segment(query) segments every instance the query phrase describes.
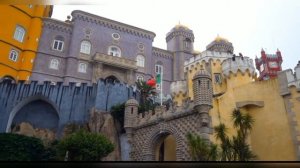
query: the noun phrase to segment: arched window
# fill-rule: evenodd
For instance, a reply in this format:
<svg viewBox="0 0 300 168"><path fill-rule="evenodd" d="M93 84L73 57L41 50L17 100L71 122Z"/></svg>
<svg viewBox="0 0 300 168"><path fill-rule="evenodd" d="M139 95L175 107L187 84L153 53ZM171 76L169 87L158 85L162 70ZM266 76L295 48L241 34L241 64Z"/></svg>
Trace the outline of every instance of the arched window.
<svg viewBox="0 0 300 168"><path fill-rule="evenodd" d="M191 48L190 47L191 40L188 38L186 38L184 44L185 42L185 48L187 49Z"/></svg>
<svg viewBox="0 0 300 168"><path fill-rule="evenodd" d="M56 71L59 67L59 61L56 59L51 59L49 68L52 69L56 69Z"/></svg>
<svg viewBox="0 0 300 168"><path fill-rule="evenodd" d="M137 76L137 81L144 81L144 77L140 75Z"/></svg>
<svg viewBox="0 0 300 168"><path fill-rule="evenodd" d="M85 73L87 72L87 64L85 63L79 63L78 66L78 72Z"/></svg>
<svg viewBox="0 0 300 168"><path fill-rule="evenodd" d="M55 37L55 38L53 42L53 47L52 45L53 50L55 50L62 51L64 46L64 38L62 36L59 36Z"/></svg>
<svg viewBox="0 0 300 168"><path fill-rule="evenodd" d="M155 73L158 74L162 74L163 72L163 65L161 61L158 61L155 65Z"/></svg>
<svg viewBox="0 0 300 168"><path fill-rule="evenodd" d="M80 52L86 54L90 54L91 48L91 43L88 41L82 41L81 43Z"/></svg>
<svg viewBox="0 0 300 168"><path fill-rule="evenodd" d="M10 52L9 57L9 59L15 62L17 61L19 54L16 50L12 49Z"/></svg>
<svg viewBox="0 0 300 168"><path fill-rule="evenodd" d="M119 48L115 46L110 46L108 50L108 55L114 56L121 57L121 52L120 48Z"/></svg>
<svg viewBox="0 0 300 168"><path fill-rule="evenodd" d="M25 29L22 27L17 25L15 31L14 35L14 39L20 42L23 42L25 34Z"/></svg>
<svg viewBox="0 0 300 168"><path fill-rule="evenodd" d="M136 59L137 63L137 66L144 67L145 61L145 57L142 55L138 55Z"/></svg>

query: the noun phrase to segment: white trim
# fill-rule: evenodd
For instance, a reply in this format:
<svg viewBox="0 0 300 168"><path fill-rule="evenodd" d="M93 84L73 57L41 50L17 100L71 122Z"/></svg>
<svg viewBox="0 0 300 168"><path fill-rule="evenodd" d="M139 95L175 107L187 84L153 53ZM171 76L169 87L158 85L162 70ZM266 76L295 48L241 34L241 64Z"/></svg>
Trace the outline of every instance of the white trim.
<svg viewBox="0 0 300 168"><path fill-rule="evenodd" d="M18 25L17 25L15 29L14 35L14 39L22 43L24 39L25 35L26 32L24 28Z"/></svg>
<svg viewBox="0 0 300 168"><path fill-rule="evenodd" d="M91 43L89 41L85 40L84 39L81 43L80 48L80 52L86 54L90 54L91 50Z"/></svg>
<svg viewBox="0 0 300 168"><path fill-rule="evenodd" d="M19 56L19 52L14 49L11 49L10 53L9 54L9 59L15 62L17 62Z"/></svg>
<svg viewBox="0 0 300 168"><path fill-rule="evenodd" d="M87 73L87 64L86 63L80 62L78 65L78 72L83 73Z"/></svg>
<svg viewBox="0 0 300 168"><path fill-rule="evenodd" d="M53 50L62 51L63 51L64 45L64 41L60 40L54 39L52 47ZM57 44L57 45L54 44L58 43Z"/></svg>

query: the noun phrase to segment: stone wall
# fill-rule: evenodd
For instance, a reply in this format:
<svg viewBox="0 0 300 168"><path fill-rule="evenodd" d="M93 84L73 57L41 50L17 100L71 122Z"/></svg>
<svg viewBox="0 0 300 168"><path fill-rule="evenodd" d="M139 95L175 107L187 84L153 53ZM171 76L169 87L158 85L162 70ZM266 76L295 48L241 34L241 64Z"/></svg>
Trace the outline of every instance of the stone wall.
<svg viewBox="0 0 300 168"><path fill-rule="evenodd" d="M10 131L11 124L15 117L22 110L29 114L31 112L23 108L28 104L34 101L40 100L53 107L58 116L58 134L60 134L65 124L70 123L84 123L88 121L90 116L89 111L92 107L96 107L96 110L109 111L112 106L116 104L123 103L129 99L133 94L132 87L122 83L106 84L103 80L99 80L98 83L88 87L87 84L83 83L79 86L75 86L75 83L70 83L66 86L59 82L55 85L53 85L49 82L45 82L41 85L34 81L29 83L25 83L21 81L17 84L13 84L8 81L0 82L0 132ZM34 115L31 117L36 117L31 121L44 121L48 119L42 115ZM24 122L24 116L22 116L17 118L18 123ZM136 97L138 99L139 95L138 93Z"/></svg>

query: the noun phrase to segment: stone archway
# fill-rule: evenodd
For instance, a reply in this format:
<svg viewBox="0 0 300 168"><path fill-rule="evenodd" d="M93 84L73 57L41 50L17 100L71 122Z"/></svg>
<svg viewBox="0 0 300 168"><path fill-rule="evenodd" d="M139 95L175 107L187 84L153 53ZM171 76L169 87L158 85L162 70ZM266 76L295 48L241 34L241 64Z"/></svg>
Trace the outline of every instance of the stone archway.
<svg viewBox="0 0 300 168"><path fill-rule="evenodd" d="M175 137L167 132L161 132L157 137L156 141L154 142L153 143L153 147L152 147L155 158L155 161L176 161L176 141Z"/></svg>
<svg viewBox="0 0 300 168"><path fill-rule="evenodd" d="M118 82L119 84L120 80L118 78L113 75L109 75L111 76L106 77L104 81L107 83L114 83Z"/></svg>
<svg viewBox="0 0 300 168"><path fill-rule="evenodd" d="M43 116L42 114L38 113L39 109L44 112L45 116L39 121L37 120L37 116L32 116L32 119L36 121L32 121L34 125L38 126L43 125L46 127L48 126L51 129L57 129L58 127L60 117L59 116L59 112L57 106L51 101L45 97L40 95L36 96L33 96L26 99L17 104L13 109L10 114L7 125L6 130L6 132L11 132L11 127L14 122L20 123L23 117L30 119L31 117L26 116L25 114L33 115L35 113L40 114L39 116ZM17 114L20 112L25 112L24 116ZM50 120L52 119L56 120L51 123L50 124ZM25 122L30 122L30 120L26 121L28 120L26 118ZM43 111L46 109L48 111ZM16 116L18 118L15 120ZM44 123L40 123L42 122L46 122ZM26 109L29 108L28 110Z"/></svg>

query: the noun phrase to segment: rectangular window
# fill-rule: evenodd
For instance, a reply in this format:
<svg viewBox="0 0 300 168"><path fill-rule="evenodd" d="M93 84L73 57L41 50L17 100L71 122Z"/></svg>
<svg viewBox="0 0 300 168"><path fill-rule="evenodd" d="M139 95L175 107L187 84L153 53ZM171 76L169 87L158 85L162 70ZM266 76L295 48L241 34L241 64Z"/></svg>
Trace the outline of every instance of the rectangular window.
<svg viewBox="0 0 300 168"><path fill-rule="evenodd" d="M156 89L159 90L160 90L160 84L156 84Z"/></svg>
<svg viewBox="0 0 300 168"><path fill-rule="evenodd" d="M215 83L219 84L223 83L222 82L221 74L217 73L214 74L215 79Z"/></svg>
<svg viewBox="0 0 300 168"><path fill-rule="evenodd" d="M63 49L64 42L59 40L54 40L53 47L54 50L62 51Z"/></svg>
<svg viewBox="0 0 300 168"><path fill-rule="evenodd" d="M161 74L163 71L163 66L161 65L155 65L155 73L157 74Z"/></svg>

